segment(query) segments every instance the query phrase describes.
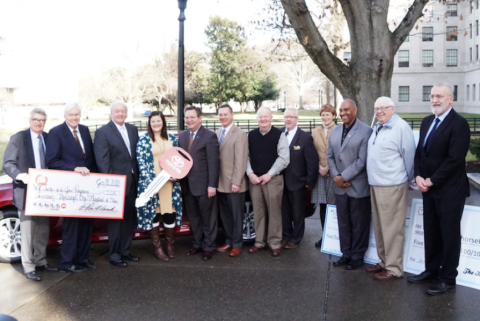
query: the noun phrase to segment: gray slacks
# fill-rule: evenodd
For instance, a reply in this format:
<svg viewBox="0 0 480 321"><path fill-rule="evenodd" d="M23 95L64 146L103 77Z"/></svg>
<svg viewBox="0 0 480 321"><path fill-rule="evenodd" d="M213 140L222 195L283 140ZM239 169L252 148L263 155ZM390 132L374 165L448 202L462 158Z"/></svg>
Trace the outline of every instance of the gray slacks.
<svg viewBox="0 0 480 321"><path fill-rule="evenodd" d="M49 232L49 217L35 216L26 216L24 210L19 210L19 213L21 225L21 257L24 273L29 273L35 271L35 267L47 264L46 257L46 248L48 244Z"/></svg>

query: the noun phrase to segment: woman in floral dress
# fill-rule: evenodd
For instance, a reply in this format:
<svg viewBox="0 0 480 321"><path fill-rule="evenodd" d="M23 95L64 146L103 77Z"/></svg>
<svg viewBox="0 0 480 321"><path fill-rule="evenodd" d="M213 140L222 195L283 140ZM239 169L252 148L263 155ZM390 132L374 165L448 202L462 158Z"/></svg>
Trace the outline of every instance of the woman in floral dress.
<svg viewBox="0 0 480 321"><path fill-rule="evenodd" d="M181 227L182 217L182 209L181 192L179 182L171 179L161 188L159 192L152 197L145 206L138 208L138 229L149 231L153 245L155 249L155 255L159 260L166 261L174 257L174 242L175 226ZM159 174L162 169L159 164L159 160L162 154L174 146L178 146L176 137L167 133L167 126L164 115L158 111L153 111L148 118L147 128L147 132L139 138L136 151L140 174L138 188L138 195L144 192L153 179ZM162 247L160 239L160 220L163 221L165 236L167 243L166 254Z"/></svg>

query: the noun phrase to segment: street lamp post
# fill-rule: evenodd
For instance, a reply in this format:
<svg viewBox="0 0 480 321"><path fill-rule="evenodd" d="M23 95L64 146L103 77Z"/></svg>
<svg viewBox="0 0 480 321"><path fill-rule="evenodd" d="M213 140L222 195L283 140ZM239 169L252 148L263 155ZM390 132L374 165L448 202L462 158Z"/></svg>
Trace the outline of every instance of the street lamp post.
<svg viewBox="0 0 480 321"><path fill-rule="evenodd" d="M319 88L319 109L320 109L322 105L321 98L322 92Z"/></svg>
<svg viewBox="0 0 480 321"><path fill-rule="evenodd" d="M286 110L287 107L286 102L286 91L284 91L284 109Z"/></svg>
<svg viewBox="0 0 480 321"><path fill-rule="evenodd" d="M184 109L185 105L184 96L184 26L185 16L184 12L187 4L187 0L178 0L178 6L180 10L179 23L179 36L178 59L178 81L177 104L177 128L179 132L185 130L184 121Z"/></svg>

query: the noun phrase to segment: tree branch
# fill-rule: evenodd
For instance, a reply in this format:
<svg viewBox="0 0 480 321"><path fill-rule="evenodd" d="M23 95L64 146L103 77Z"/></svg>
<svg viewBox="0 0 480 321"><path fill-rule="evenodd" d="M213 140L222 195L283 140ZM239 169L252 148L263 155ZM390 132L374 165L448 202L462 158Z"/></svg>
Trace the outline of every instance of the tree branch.
<svg viewBox="0 0 480 321"><path fill-rule="evenodd" d="M305 0L281 0L284 9L289 19L289 21L294 29L300 42L313 61L320 69L335 85L338 89L342 90L344 84L339 75L350 73L349 69L339 58L332 54L325 40L321 35L313 20L309 10L306 4Z"/></svg>
<svg viewBox="0 0 480 321"><path fill-rule="evenodd" d="M423 14L422 12L425 6L430 0L415 0L409 9L402 21L396 29L392 34L392 49L395 53L408 35L414 26L417 21Z"/></svg>

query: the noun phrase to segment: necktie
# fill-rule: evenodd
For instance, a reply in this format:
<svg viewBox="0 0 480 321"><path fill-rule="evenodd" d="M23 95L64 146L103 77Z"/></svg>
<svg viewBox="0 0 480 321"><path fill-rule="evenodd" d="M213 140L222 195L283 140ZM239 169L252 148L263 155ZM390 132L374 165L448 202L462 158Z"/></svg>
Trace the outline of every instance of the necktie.
<svg viewBox="0 0 480 321"><path fill-rule="evenodd" d="M432 140L438 126L438 125L440 122L439 118L437 118L436 117L434 126L428 136L426 141L424 145L425 150L427 150L428 152L429 146Z"/></svg>
<svg viewBox="0 0 480 321"><path fill-rule="evenodd" d="M120 132L122 136L126 146L131 157L131 155L130 144L127 132L125 127L123 126L122 125Z"/></svg>
<svg viewBox="0 0 480 321"><path fill-rule="evenodd" d="M218 143L219 143L219 146L221 146L221 144L222 144L225 137L226 130L224 129L223 129L220 136Z"/></svg>
<svg viewBox="0 0 480 321"><path fill-rule="evenodd" d="M73 130L73 133L76 143L80 150L83 157L85 157L85 155L82 147L78 137L77 134L77 130Z"/></svg>
<svg viewBox="0 0 480 321"><path fill-rule="evenodd" d="M41 169L46 169L45 157L45 153L43 139L42 135L38 135L39 142L38 143L38 150L39 152Z"/></svg>
<svg viewBox="0 0 480 321"><path fill-rule="evenodd" d="M190 135L188 145L188 150L186 151L189 151L192 144L193 140L194 133L192 132L190 132Z"/></svg>

